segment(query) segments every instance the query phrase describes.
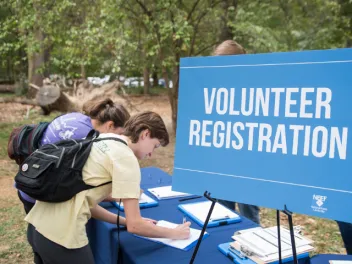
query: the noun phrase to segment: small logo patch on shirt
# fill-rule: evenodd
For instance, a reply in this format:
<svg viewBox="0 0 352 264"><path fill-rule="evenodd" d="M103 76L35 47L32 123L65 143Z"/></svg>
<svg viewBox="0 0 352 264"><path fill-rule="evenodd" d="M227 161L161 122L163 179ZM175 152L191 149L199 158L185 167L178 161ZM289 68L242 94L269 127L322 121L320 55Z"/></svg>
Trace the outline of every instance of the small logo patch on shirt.
<svg viewBox="0 0 352 264"><path fill-rule="evenodd" d="M40 168L40 165L36 164L33 164L32 167L37 169Z"/></svg>

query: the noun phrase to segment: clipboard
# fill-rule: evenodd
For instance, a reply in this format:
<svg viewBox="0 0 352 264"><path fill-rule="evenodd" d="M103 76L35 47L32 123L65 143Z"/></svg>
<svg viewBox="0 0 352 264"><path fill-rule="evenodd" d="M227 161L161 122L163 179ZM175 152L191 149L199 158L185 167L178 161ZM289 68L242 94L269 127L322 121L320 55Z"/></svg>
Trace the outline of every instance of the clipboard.
<svg viewBox="0 0 352 264"><path fill-rule="evenodd" d="M233 248L232 247L230 251L230 244L234 242L227 242L229 243L225 243L218 245L218 247L219 251L229 258L233 263L240 264L256 264L257 262L255 262L251 259L245 256L239 251ZM310 253L306 252L298 255L297 256L298 259L301 259L308 258ZM292 262L293 258L292 256L282 259L282 263ZM268 264L279 264L279 260L275 260L277 261L268 262ZM262 263L263 262L258 262L260 263Z"/></svg>
<svg viewBox="0 0 352 264"><path fill-rule="evenodd" d="M180 210L194 221L199 225L203 227L208 213L211 205L211 201L204 201L200 202L183 204L178 205L179 210ZM213 227L231 224L236 223L241 221L240 216L233 211L222 205L218 203L216 203L212 214L209 220L207 227Z"/></svg>
<svg viewBox="0 0 352 264"><path fill-rule="evenodd" d="M227 257L234 263L239 264L255 264L255 262L245 256L244 256L238 251L234 249L232 250L229 249L232 242L228 242L228 243L219 244L218 247L219 251L225 255Z"/></svg>
<svg viewBox="0 0 352 264"><path fill-rule="evenodd" d="M191 194L181 192L173 191L172 190L172 186L170 185L168 186L164 186L152 188L149 188L148 191L150 193L156 198L159 200L173 199L183 197L188 197L193 195Z"/></svg>
<svg viewBox="0 0 352 264"><path fill-rule="evenodd" d="M155 200L150 197L144 193L142 193L140 198L139 201L139 205L141 209L144 208L154 207L158 205L158 201ZM124 208L123 203L122 201L120 205L119 206L119 202L114 202L116 201L112 202L113 205L123 212L124 212Z"/></svg>

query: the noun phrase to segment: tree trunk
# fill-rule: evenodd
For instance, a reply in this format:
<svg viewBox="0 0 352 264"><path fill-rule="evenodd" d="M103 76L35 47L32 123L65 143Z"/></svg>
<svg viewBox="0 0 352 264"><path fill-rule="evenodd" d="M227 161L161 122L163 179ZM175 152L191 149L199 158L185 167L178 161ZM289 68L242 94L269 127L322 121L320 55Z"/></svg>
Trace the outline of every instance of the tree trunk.
<svg viewBox="0 0 352 264"><path fill-rule="evenodd" d="M15 93L15 87L17 86L10 84L5 84L1 85L0 83L0 93Z"/></svg>
<svg viewBox="0 0 352 264"><path fill-rule="evenodd" d="M86 79L86 72L85 65L81 64L81 77L82 79Z"/></svg>
<svg viewBox="0 0 352 264"><path fill-rule="evenodd" d="M156 71L153 71L152 77L153 79L153 87L157 87L159 83L158 82L158 75Z"/></svg>
<svg viewBox="0 0 352 264"><path fill-rule="evenodd" d="M173 88L168 90L171 90L171 97L170 99L172 111L172 121L173 129L174 133L176 133L177 125L178 104L178 98L179 80L179 67L178 65L174 67L173 72L173 79L172 77L173 84Z"/></svg>
<svg viewBox="0 0 352 264"><path fill-rule="evenodd" d="M222 7L223 11L221 18L221 25L220 38L220 42L222 42L226 40L233 39L234 37L233 33L231 29L228 25L229 18L228 17L228 9L230 6L234 6L235 9L237 9L237 1L231 0L223 0L221 4L221 9Z"/></svg>
<svg viewBox="0 0 352 264"><path fill-rule="evenodd" d="M149 93L150 84L149 79L149 70L148 66L145 66L144 69L143 73L144 83L144 95L148 95Z"/></svg>
<svg viewBox="0 0 352 264"><path fill-rule="evenodd" d="M162 64L162 75L165 81L165 85L167 90L168 90L168 95L171 108L172 122L172 126L174 134L176 131L176 126L177 116L177 112L175 117L174 113L175 109L174 110L174 105L175 101L173 95L173 89L170 89L169 84L169 80L167 71L166 67ZM161 50L160 52L160 57L161 63L164 59L163 54Z"/></svg>
<svg viewBox="0 0 352 264"><path fill-rule="evenodd" d="M44 35L42 31L38 29L37 29L35 33L35 37L38 42L40 43L40 50L37 52L32 54L28 54L28 82L34 84L38 86L42 86L43 84L44 75L40 72L40 70L44 70L45 66L45 50L43 46L44 39ZM28 92L28 97L32 98L35 96L35 92L33 89L29 89Z"/></svg>

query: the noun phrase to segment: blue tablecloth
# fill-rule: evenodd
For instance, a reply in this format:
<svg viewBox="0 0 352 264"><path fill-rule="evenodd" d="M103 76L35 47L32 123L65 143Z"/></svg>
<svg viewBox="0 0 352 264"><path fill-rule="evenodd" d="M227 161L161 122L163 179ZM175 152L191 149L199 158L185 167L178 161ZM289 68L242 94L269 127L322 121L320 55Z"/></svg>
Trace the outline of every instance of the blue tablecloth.
<svg viewBox="0 0 352 264"><path fill-rule="evenodd" d="M173 264L189 263L193 252L194 248L186 252L139 238L125 231L120 232L120 238L124 264L134 263ZM255 227L258 225L247 218L242 217L242 221L238 223L219 227L208 228L207 231L210 235L202 241L194 263L214 263L218 264L225 263L233 263L216 248L219 244L231 241L231 237L235 231ZM92 219L88 224L87 229L91 247L97 264L115 264L117 261L117 229L115 225ZM158 207L142 209L141 212L142 216L158 220L165 220L177 223L182 223L183 214L176 208L180 202L176 199L159 201ZM159 169L151 167L142 169L142 181L141 186L145 191L149 188L168 185L171 185L171 176ZM102 206L117 214L117 209L110 203L101 203ZM192 221L191 227L199 229L202 228ZM200 199L188 201L189 202L200 201Z"/></svg>
<svg viewBox="0 0 352 264"><path fill-rule="evenodd" d="M313 264L329 264L329 261L332 260L343 260L348 261L346 260L352 261L352 255L346 255L328 254L320 254L311 258L310 263Z"/></svg>

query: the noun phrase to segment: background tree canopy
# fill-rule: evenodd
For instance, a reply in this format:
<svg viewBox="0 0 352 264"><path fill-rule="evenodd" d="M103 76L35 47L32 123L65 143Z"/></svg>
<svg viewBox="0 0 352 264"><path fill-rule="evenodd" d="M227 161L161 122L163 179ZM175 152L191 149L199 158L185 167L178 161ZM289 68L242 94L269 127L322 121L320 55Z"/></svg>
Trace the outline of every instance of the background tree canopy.
<svg viewBox="0 0 352 264"><path fill-rule="evenodd" d="M0 81L13 82L26 81L41 86L43 78L51 74L59 74L69 77L103 76L107 74L114 76L143 76L145 93L149 93L149 77L164 78L167 85L171 79L174 86L168 90L174 125L176 127L179 70L178 65L180 57L191 56L210 56L216 44L228 39L234 39L246 48L247 52L252 53L352 47L352 0L346 0L171 0L59 0L55 1L41 0L0 0Z"/></svg>

